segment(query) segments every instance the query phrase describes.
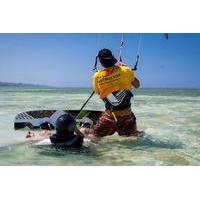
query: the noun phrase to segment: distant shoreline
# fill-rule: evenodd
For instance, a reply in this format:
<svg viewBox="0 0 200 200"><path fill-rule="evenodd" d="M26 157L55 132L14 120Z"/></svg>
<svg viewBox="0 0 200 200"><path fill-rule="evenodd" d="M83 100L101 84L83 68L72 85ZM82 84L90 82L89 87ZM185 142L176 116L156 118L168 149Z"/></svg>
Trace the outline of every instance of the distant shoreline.
<svg viewBox="0 0 200 200"><path fill-rule="evenodd" d="M44 85L36 84L22 83L18 83L4 82L0 82L0 87L10 87L27 88L52 88L65 89L69 88L70 89L94 89L91 87L87 87L79 86L81 87L75 86L56 86ZM194 88L190 87L192 88L186 87L188 88L180 87L165 87L167 88L161 87L143 87L140 89L175 89L180 90L178 89L183 90L181 89L189 90L193 89L195 90L199 90L200 88Z"/></svg>
<svg viewBox="0 0 200 200"><path fill-rule="evenodd" d="M24 88L25 87L40 88L55 88L53 86L45 85L34 84L18 83L4 82L0 82L0 87L20 87Z"/></svg>

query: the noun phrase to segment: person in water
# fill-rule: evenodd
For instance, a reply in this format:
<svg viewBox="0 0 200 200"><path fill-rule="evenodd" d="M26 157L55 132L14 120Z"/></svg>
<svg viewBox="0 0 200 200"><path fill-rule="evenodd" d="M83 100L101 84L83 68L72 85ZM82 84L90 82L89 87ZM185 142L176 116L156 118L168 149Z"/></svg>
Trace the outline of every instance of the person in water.
<svg viewBox="0 0 200 200"><path fill-rule="evenodd" d="M51 134L47 127L42 126L42 128L46 128L39 133L40 139L40 141L36 143L34 142L37 145L52 144L57 145L61 145L67 147L72 147L79 148L83 145L84 146L88 146L90 141L88 139L88 134L91 133L93 125L93 121L90 119L86 117L83 118L80 123L80 131L76 126L76 122L73 116L69 114L62 114L56 121L55 128L56 126L56 133L52 135ZM26 138L30 138L35 136L34 132L29 131L26 135Z"/></svg>
<svg viewBox="0 0 200 200"><path fill-rule="evenodd" d="M59 117L56 122L56 133L50 136L49 138L52 144L59 145L61 144L64 145L72 147L81 147L83 142L83 138L84 136L76 127L76 122L73 116L69 114L64 114ZM77 134L74 133L76 132Z"/></svg>
<svg viewBox="0 0 200 200"><path fill-rule="evenodd" d="M105 110L100 116L94 129L92 136L93 139L97 139L106 136L114 134L116 132L121 136L142 136L143 132L137 130L136 118L134 114L131 109L131 99L133 95L131 91L132 87L136 88L140 88L140 82L135 76L132 70L128 67L123 64L116 65L117 60L109 49L101 49L98 54L98 58L100 62L104 69L100 70L94 74L93 79L93 85L95 93L99 94L101 100L103 100L105 104Z"/></svg>

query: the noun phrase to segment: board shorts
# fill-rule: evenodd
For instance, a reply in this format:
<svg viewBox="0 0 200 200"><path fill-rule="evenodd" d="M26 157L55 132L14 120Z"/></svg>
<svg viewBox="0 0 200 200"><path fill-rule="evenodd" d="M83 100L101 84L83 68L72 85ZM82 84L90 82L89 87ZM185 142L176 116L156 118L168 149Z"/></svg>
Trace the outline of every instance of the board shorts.
<svg viewBox="0 0 200 200"><path fill-rule="evenodd" d="M98 120L94 129L94 133L93 133L95 137L102 137L110 135L112 135L116 132L121 136L132 136L136 135L137 137L136 130L136 118L134 114L131 110L127 111L118 111L114 112L115 116L113 116L112 112L106 110L106 111L101 114Z"/></svg>

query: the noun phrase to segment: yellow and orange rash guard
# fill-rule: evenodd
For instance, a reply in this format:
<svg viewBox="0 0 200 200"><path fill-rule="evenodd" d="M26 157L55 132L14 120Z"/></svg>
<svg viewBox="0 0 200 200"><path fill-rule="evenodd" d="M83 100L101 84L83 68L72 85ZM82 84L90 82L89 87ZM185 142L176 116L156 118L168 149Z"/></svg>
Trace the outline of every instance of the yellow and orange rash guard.
<svg viewBox="0 0 200 200"><path fill-rule="evenodd" d="M133 72L129 67L125 66L113 66L115 67L106 68L95 73L93 77L93 85L95 93L97 93L101 96L100 97L102 100L109 95L109 94L114 92L117 91L125 89L127 90L131 90L132 86L132 82L134 81L135 77Z"/></svg>

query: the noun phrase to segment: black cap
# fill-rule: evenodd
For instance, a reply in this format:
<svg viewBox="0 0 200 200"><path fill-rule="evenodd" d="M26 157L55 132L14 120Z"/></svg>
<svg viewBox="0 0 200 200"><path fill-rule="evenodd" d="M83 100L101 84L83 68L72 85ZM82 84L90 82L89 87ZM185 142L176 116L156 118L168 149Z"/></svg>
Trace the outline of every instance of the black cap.
<svg viewBox="0 0 200 200"><path fill-rule="evenodd" d="M105 67L110 67L114 66L117 62L117 60L109 49L103 49L98 52L98 57L101 64Z"/></svg>

